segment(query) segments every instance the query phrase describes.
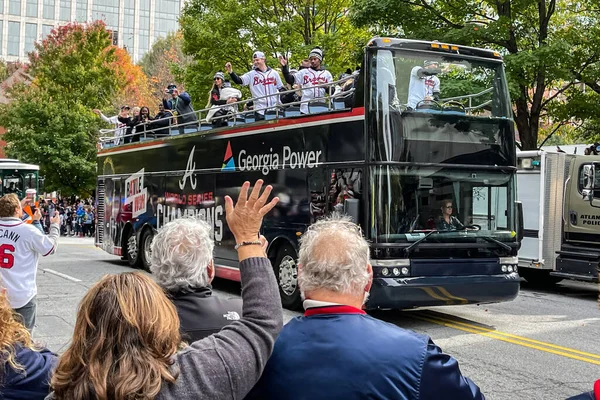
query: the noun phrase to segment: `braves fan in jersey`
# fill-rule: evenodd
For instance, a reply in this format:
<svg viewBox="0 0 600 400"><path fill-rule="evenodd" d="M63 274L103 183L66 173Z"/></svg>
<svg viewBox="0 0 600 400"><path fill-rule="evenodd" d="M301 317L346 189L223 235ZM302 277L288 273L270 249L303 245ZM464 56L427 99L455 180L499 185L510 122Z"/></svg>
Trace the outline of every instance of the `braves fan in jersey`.
<svg viewBox="0 0 600 400"><path fill-rule="evenodd" d="M225 67L230 76L232 81L240 85L249 86L250 91L253 98L260 98L253 101L257 119L264 119L264 114L266 109L274 107L280 104L278 91L285 89L278 73L266 65L265 56L263 52L257 51L253 54L253 60L254 68L240 77L233 71L232 66L230 62L226 63ZM263 97L263 96L273 95L269 97Z"/></svg>
<svg viewBox="0 0 600 400"><path fill-rule="evenodd" d="M305 69L300 70L294 74L290 74L287 60L281 56L279 58L285 81L291 85L298 84L302 89L302 103L300 109L301 113L305 114L309 113L308 101L313 99L325 97L326 87L321 87L317 88L316 86L333 82L333 78L330 72L322 68L321 64L323 60L323 53L321 49L317 47L310 51L309 57L310 67Z"/></svg>
<svg viewBox="0 0 600 400"><path fill-rule="evenodd" d="M25 327L32 333L35 324L36 314L36 297L37 291L36 278L39 256L47 256L55 251L60 233L60 217L57 210L50 219L50 235L45 235L37 228L21 220L23 212L21 203L15 194L8 194L0 198L0 273L4 287L7 291L8 299L11 307L22 316ZM42 214L38 208L34 215L34 220L39 220Z"/></svg>
<svg viewBox="0 0 600 400"><path fill-rule="evenodd" d="M436 75L441 72L437 61L426 60L423 67L419 66L415 66L411 71L409 84L408 105L409 109L417 109L420 102L427 100L439 100L440 90L440 80Z"/></svg>

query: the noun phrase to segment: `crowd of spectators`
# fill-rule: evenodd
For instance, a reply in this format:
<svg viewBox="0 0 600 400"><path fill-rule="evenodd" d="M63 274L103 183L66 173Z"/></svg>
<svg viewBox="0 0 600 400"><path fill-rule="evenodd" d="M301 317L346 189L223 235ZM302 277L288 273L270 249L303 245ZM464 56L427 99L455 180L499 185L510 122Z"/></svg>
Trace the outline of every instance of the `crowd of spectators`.
<svg viewBox="0 0 600 400"><path fill-rule="evenodd" d="M50 227L50 218L56 210L59 212L60 220L60 236L83 237L93 237L95 233L96 219L96 212L93 199L42 199L38 202L42 217L40 221L43 231L48 234Z"/></svg>
<svg viewBox="0 0 600 400"><path fill-rule="evenodd" d="M484 400L484 395L476 384L462 374L457 360L442 351L430 338L371 317L363 311L373 280L369 246L359 227L348 218L336 214L313 224L300 238L298 283L304 300L305 315L293 319L284 327L278 287L267 253L269 244L259 233L263 217L275 207L279 199L270 197L272 187L258 180L250 192L250 182L244 182L236 203L229 196L225 197L226 221L236 243L243 300L231 302L213 297L209 285L215 273L210 225L193 219L178 219L167 223L152 241L152 268L157 280L138 272L107 275L89 289L79 304L72 341L60 356L34 343L20 316L9 302L11 286L0 292L0 397L6 399L89 400L170 399L421 399ZM592 392L579 395L572 399L599 399L600 380ZM19 203L14 193L10 195L11 212L18 216ZM31 233L41 235L35 228L28 228ZM6 208L1 198L0 211Z"/></svg>
<svg viewBox="0 0 600 400"><path fill-rule="evenodd" d="M283 110L289 110L293 107L298 109L299 114L311 114L310 104L328 107L324 101L327 96L336 98L347 107L352 107L354 103L354 88L359 72L358 68L354 71L349 69L339 76L336 86L331 73L322 66L324 56L322 50L316 46L295 70L289 67L288 60L280 55L279 60L283 81L279 72L266 64L266 58L264 52L256 51L253 55L253 69L241 75L236 75L230 62L224 66L229 78L220 70L213 75L213 85L209 93L207 109L203 119L199 120L198 113L193 109L191 96L187 92L179 90L175 84L170 84L165 90L164 97L158 107L159 112L153 117L148 106L130 108L127 104L121 107L119 114L107 118L99 109L92 110L106 122L114 126L114 145L138 142L143 138L152 138L170 135L172 126L176 126L178 134L197 131L202 123L207 123L215 127L226 126L236 113L243 111L243 115L237 115L235 120L244 120L247 116L252 121L265 119L265 114L279 107ZM251 99L242 102L242 91L232 87L232 83L249 87Z"/></svg>

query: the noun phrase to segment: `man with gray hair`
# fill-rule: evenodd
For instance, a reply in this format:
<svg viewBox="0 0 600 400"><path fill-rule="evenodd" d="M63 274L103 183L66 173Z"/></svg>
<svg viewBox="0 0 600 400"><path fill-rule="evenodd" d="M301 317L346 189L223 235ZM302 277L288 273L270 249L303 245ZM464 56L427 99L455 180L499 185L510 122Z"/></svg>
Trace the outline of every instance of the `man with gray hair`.
<svg viewBox="0 0 600 400"><path fill-rule="evenodd" d="M172 221L161 228L152 241L151 271L160 286L165 289L175 306L180 320L182 337L190 343L204 338L219 331L223 327L239 319L242 314L242 299L230 299L212 296L212 289L210 285L215 275L215 269L213 261L214 244L210 227L204 220L192 218L183 218Z"/></svg>
<svg viewBox="0 0 600 400"><path fill-rule="evenodd" d="M313 224L300 238L298 283L304 300L305 315L292 320L285 326L276 342L274 350L260 379L246 399L417 399L483 400L484 396L473 382L462 375L456 360L442 352L429 337L412 332L370 317L361 309L367 300L373 277L369 256L369 247L358 226L345 217L335 216Z"/></svg>

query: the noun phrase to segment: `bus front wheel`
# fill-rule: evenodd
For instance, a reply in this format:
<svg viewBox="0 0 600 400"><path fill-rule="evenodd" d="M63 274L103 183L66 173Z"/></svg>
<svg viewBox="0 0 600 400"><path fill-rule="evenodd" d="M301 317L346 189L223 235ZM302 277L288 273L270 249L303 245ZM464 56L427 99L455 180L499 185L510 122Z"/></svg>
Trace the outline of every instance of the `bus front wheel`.
<svg viewBox="0 0 600 400"><path fill-rule="evenodd" d="M298 284L298 274L297 257L296 252L290 244L285 244L278 250L274 265L275 273L278 284L283 307L292 310L298 309L301 305L302 301Z"/></svg>

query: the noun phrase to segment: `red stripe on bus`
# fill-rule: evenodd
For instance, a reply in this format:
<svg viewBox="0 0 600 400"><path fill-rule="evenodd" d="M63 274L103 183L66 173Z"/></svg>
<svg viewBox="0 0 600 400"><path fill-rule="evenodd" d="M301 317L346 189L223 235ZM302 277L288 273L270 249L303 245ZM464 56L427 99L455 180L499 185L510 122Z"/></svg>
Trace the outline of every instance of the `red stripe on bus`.
<svg viewBox="0 0 600 400"><path fill-rule="evenodd" d="M215 267L215 274L217 277L235 281L240 282L241 278L239 269L227 267L221 267L217 265Z"/></svg>
<svg viewBox="0 0 600 400"><path fill-rule="evenodd" d="M300 116L295 118L260 121L262 123L252 126L237 128L217 133L217 135L227 135L242 132L251 132L256 130L260 130L271 127L273 128L280 127L284 127L292 125L299 125L306 123L329 120L333 120L364 115L364 107L357 107L348 112L343 112L332 114L324 114L312 116ZM153 141L138 143L133 145L113 147L98 152L99 155L109 154L115 151L128 150L154 146L161 141ZM188 135L186 134L182 135L175 135L178 137ZM203 131L205 134L211 131ZM168 136L172 137L176 136Z"/></svg>

